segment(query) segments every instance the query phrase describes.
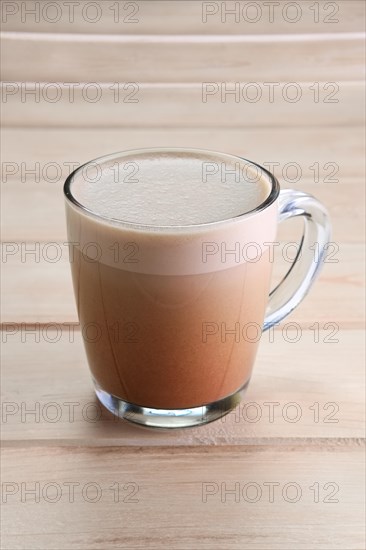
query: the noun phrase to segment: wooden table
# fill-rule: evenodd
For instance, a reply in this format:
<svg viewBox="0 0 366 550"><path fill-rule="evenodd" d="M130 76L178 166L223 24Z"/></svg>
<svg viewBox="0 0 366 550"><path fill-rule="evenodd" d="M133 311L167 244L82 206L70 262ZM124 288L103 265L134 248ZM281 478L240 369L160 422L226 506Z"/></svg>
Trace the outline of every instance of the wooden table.
<svg viewBox="0 0 366 550"><path fill-rule="evenodd" d="M183 549L360 550L365 547L364 534L364 211L363 1L318 2L319 23L315 23L313 2L301 1L301 19L292 24L285 20L295 16L281 1L274 24L264 15L254 24L246 21L254 12L239 12L239 22L222 20L221 3L210 3L220 11L202 23L202 2L137 2L120 13L139 20L134 24L114 24L112 2L99 3L103 16L92 26L78 11L72 24L61 5L61 20L50 24L51 12L37 21L11 14L3 26L3 74L6 100L3 104L2 257L2 429L3 549ZM243 405L223 419L200 428L170 432L146 430L116 419L99 407L94 395L78 327L67 256L62 184L72 163L80 163L117 150L163 145L199 147L242 155L262 164L276 162L275 171L284 187L295 187L314 194L328 206L333 222L334 250L313 290L299 308L274 331L264 333L253 377ZM256 83L264 96L258 102L221 100L222 82L245 84ZM298 238L298 227L289 223L280 230L283 243ZM103 96L96 102L85 100L85 83L94 83ZM202 83L217 83L219 92L202 100ZM39 103L26 94L25 82L38 85ZM279 95L271 103L265 83L276 82ZM56 82L60 100L52 102L50 82ZM70 82L78 83L72 103L68 94ZM135 89L138 103L122 101ZM288 100L297 89L302 93L298 103ZM115 102L116 83L122 83L120 100ZM278 280L286 265L277 265L274 278ZM138 86L122 89L127 81Z"/></svg>

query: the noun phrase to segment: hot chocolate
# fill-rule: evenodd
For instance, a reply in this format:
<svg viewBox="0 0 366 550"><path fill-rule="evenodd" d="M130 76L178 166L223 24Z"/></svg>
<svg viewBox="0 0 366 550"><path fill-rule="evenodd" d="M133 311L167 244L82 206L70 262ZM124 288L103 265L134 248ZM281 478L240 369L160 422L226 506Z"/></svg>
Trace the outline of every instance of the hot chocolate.
<svg viewBox="0 0 366 550"><path fill-rule="evenodd" d="M267 243L274 240L277 223L277 203L272 204L264 210L259 220L252 212L263 205L271 192L270 179L255 165L229 155L198 151L181 152L173 149L162 152L152 150L126 153L120 156L106 157L76 171L69 182L67 209L69 240L74 244L72 272L79 316L89 363L97 387L126 402L158 409L178 409L199 406L219 400L235 392L249 380L260 337L269 290L271 266Z"/></svg>

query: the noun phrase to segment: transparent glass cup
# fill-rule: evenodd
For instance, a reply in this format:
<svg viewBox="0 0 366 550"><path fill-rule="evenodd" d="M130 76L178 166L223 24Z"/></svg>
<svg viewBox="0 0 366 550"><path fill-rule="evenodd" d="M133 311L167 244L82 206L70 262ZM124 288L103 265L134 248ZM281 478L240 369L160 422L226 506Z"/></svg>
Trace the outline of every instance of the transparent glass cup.
<svg viewBox="0 0 366 550"><path fill-rule="evenodd" d="M135 423L155 428L180 428L204 424L222 417L238 405L249 382L262 331L280 322L301 302L321 269L330 235L330 225L327 211L321 203L306 193L288 189L281 191L277 179L261 166L245 159L215 152L190 149L150 149L123 152L99 158L78 168L67 178L64 188L68 236L72 252L70 259L78 312L84 344L98 399L112 413ZM158 225L133 222L98 213L75 197L74 188L84 186L88 194L88 168L97 168L99 186L105 185L106 175L117 166L138 166L140 155L181 156L183 163L198 156L207 162L221 167L230 162L268 188L268 195L257 207L234 217L206 223ZM298 253L286 275L273 291L269 290L278 223L299 216L304 222ZM127 190L138 195L139 189L135 178ZM314 243L318 247L315 258Z"/></svg>

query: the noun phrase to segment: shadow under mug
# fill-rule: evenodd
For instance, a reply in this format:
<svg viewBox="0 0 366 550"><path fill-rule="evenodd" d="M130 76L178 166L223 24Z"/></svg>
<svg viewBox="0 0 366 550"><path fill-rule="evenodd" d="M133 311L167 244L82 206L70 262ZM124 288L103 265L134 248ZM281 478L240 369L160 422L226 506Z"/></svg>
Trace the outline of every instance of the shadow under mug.
<svg viewBox="0 0 366 550"><path fill-rule="evenodd" d="M67 178L64 188L68 235L73 251L70 260L78 312L85 348L97 395L102 404L115 415L145 426L160 428L180 428L204 424L222 417L238 405L249 382L262 331L280 322L297 306L307 293L323 263L330 236L330 224L326 209L319 201L305 193L288 189L280 191L278 180L261 166L242 158L220 153L190 149L156 149L123 152L99 158L78 168ZM73 190L82 185L87 194L86 169L92 165L99 169L99 186L105 184L104 177L113 166L138 161L147 155L198 158L208 162L237 164L258 177L269 188L269 195L255 209L231 218L213 222L184 225L146 225L108 217L79 202ZM297 254L288 272L274 290L270 291L273 250L279 223L294 217L303 218L303 233ZM131 185L131 193L139 193L138 185ZM317 242L317 258L312 252Z"/></svg>

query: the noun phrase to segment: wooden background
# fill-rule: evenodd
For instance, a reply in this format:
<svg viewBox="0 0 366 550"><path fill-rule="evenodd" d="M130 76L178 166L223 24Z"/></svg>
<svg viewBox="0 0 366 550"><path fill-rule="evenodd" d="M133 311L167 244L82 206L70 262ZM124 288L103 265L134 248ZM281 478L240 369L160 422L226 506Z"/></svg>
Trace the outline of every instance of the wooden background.
<svg viewBox="0 0 366 550"><path fill-rule="evenodd" d="M300 1L301 17L295 24L285 21L294 14L283 11L288 3L281 1L272 24L262 3L262 17L255 23L222 19L220 11L203 23L201 1L120 2L121 20L115 24L110 1L98 2L103 16L94 24L81 16L87 2L80 2L72 24L61 1L61 20L51 24L52 11L38 19L21 15L21 4L34 9L34 2L9 2L18 12L2 19L2 240L9 254L2 257L2 401L3 549L110 549L114 548L348 550L363 549L364 371L364 27L365 3L357 0L318 1L319 23L314 23L314 2ZM174 432L151 432L114 419L97 408L78 328L67 257L62 186L70 165L119 150L154 146L200 147L241 155L260 163L278 162L275 172L284 187L295 187L312 193L326 204L331 214L336 252L304 303L271 334L265 332L246 403L256 403L206 427ZM202 103L202 83L257 83L264 93L260 102L221 100L219 94ZM263 490L258 502L228 494L223 490L252 482ZM282 99L284 85L296 82L303 96L296 104ZM87 83L97 83L103 96L96 102L87 102L81 93ZM281 490L289 483L297 483L303 493L297 502L286 501ZM89 503L82 490L86 483L98 484L103 493L99 501ZM63 488L60 500L53 503L41 493L48 482ZM55 82L62 98L54 103L43 97L44 85ZM126 82L138 85L137 103L123 103ZM299 229L289 223L279 232L282 240L295 240ZM56 243L62 257L52 263L47 254L49 243ZM279 93L271 103L264 85L277 82ZM218 491L204 502L202 493L205 482ZM75 502L70 502L65 486L76 481ZM264 483L279 483L272 503ZM117 483L123 488L118 502L114 502L111 486ZM129 483L138 488L135 502L128 502ZM38 483L41 498L23 494ZM301 179L292 184L294 166L301 167ZM118 84L123 92L115 103L112 87ZM69 83L76 83L73 103L68 98ZM268 415L268 402L277 403L273 419ZM40 89L39 102L24 90ZM314 163L320 163L319 182L314 178ZM331 503L328 497L335 485L339 490ZM278 264L274 277L278 278L286 266ZM334 89L337 102L324 101ZM319 503L311 487L319 483ZM314 100L314 83L319 89L319 103ZM290 421L296 411L302 413L297 422ZM66 403L74 403L74 417ZM123 22L125 18L138 19L136 23ZM33 249L37 256L23 254ZM335 164L338 172L330 177Z"/></svg>

